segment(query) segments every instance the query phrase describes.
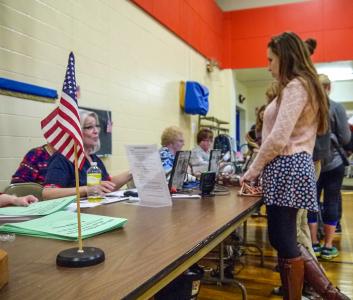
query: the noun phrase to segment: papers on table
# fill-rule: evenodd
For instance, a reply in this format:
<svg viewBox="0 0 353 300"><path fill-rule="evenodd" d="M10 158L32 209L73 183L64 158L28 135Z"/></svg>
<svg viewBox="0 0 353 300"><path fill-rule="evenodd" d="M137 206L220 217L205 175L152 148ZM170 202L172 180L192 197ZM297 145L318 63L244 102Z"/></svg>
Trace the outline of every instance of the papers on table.
<svg viewBox="0 0 353 300"><path fill-rule="evenodd" d="M127 197L111 195L112 193L108 194L107 194L103 200L99 202L90 202L86 199L87 200L81 200L80 203L80 208L90 208L102 205L118 202L125 201L129 200L129 197ZM71 211L76 211L77 209L77 204L76 202L72 202L67 208ZM113 192L116 193L118 192Z"/></svg>
<svg viewBox="0 0 353 300"><path fill-rule="evenodd" d="M51 238L55 239L73 241L77 240L78 233L77 218L77 214L69 211L59 211L44 217L24 222L13 224L5 224L0 227L0 232L5 233L13 233L23 235L46 238ZM122 227L127 221L127 219L81 213L82 238L84 239L109 231Z"/></svg>
<svg viewBox="0 0 353 300"><path fill-rule="evenodd" d="M156 207L167 206L171 206L172 204L171 198L165 176L165 172L164 172L156 145L127 145L126 147L127 155L131 171L133 175L134 182L138 191L140 200L139 205Z"/></svg>
<svg viewBox="0 0 353 300"><path fill-rule="evenodd" d="M47 215L57 211L61 210L67 206L77 198L74 196L68 196L70 197L65 197L52 200L42 201L33 203L26 207L22 206L13 206L0 208L0 215L5 216L38 216Z"/></svg>
<svg viewBox="0 0 353 300"><path fill-rule="evenodd" d="M33 219L37 217L35 216L16 216L0 215L0 225L6 223L11 223L27 221Z"/></svg>

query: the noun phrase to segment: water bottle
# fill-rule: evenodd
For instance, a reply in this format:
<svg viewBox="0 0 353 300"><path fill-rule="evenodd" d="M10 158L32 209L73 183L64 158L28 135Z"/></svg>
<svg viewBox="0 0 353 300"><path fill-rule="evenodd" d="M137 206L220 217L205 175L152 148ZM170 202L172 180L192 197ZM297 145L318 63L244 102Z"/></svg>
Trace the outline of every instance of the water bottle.
<svg viewBox="0 0 353 300"><path fill-rule="evenodd" d="M102 201L103 198L99 189L99 185L101 184L102 175L101 171L97 165L97 162L92 162L90 167L87 171L87 188L88 186L87 193L87 197L89 202L98 202Z"/></svg>

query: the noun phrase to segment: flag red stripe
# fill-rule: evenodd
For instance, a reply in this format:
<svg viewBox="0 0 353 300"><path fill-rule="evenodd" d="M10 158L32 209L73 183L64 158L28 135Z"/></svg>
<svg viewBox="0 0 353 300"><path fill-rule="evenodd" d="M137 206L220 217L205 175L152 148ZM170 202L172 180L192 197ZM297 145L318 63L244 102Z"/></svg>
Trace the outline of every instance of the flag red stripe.
<svg viewBox="0 0 353 300"><path fill-rule="evenodd" d="M71 132L71 130L59 123L58 126L64 131L72 138L70 139L74 139L78 146L83 147L82 145L82 141L81 137L77 137L77 135L75 135L75 134Z"/></svg>
<svg viewBox="0 0 353 300"><path fill-rule="evenodd" d="M43 129L46 125L50 123L51 120L52 122L52 119L56 118L58 110L58 107L52 111L46 118L41 121L41 128Z"/></svg>
<svg viewBox="0 0 353 300"><path fill-rule="evenodd" d="M56 122L53 127L52 125L52 127L50 128L45 132L44 133L45 138L48 138L46 139L50 138L51 135L54 134L54 133L57 129L58 127Z"/></svg>
<svg viewBox="0 0 353 300"><path fill-rule="evenodd" d="M60 100L60 104L64 106L68 109L74 114L76 119L78 120L80 119L78 111L78 107L74 104L73 106L70 102L70 100L67 100L65 96L64 98L63 95ZM71 98L67 96L68 98L72 100Z"/></svg>
<svg viewBox="0 0 353 300"><path fill-rule="evenodd" d="M73 155L74 151L74 147L71 147L71 148L66 155L66 157L71 157ZM78 157L79 159L79 154Z"/></svg>
<svg viewBox="0 0 353 300"><path fill-rule="evenodd" d="M63 106L75 116L75 119L74 119L68 114L65 111L61 106L60 108L59 115L64 119L68 121L75 129L76 130L78 135L82 137L81 130L80 126L78 113L76 108L72 106L70 102L63 98L61 98L61 102L62 106Z"/></svg>
<svg viewBox="0 0 353 300"><path fill-rule="evenodd" d="M65 132L61 130L60 130L59 134L53 139L51 143L54 147L55 149L59 150L57 146L58 144L61 140L65 134Z"/></svg>
<svg viewBox="0 0 353 300"><path fill-rule="evenodd" d="M71 138L72 137L68 136L61 146L58 148L58 151L61 153L63 153L65 149L69 146L70 141L71 143Z"/></svg>
<svg viewBox="0 0 353 300"><path fill-rule="evenodd" d="M74 120L73 120L64 112L60 110L59 112L59 116L71 125L75 131L73 131L64 125L60 119L59 120L60 127L64 128L62 129L68 131L70 135L73 135L79 138L80 139L82 139L81 130L81 129L77 127L77 125Z"/></svg>

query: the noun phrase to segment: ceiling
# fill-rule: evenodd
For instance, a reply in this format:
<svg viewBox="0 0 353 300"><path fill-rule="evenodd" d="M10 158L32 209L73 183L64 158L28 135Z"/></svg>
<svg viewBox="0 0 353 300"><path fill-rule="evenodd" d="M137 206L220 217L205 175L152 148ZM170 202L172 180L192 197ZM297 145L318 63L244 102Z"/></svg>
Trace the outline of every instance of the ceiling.
<svg viewBox="0 0 353 300"><path fill-rule="evenodd" d="M245 9L252 8L269 6L285 4L308 1L310 0L216 0L216 2L223 12L224 11L228 11Z"/></svg>

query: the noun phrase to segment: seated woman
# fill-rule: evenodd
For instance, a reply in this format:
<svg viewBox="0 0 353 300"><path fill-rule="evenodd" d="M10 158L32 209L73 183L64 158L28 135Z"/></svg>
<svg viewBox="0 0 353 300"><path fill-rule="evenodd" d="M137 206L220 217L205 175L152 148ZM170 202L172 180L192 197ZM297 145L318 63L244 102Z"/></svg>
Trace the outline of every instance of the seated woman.
<svg viewBox="0 0 353 300"><path fill-rule="evenodd" d="M100 127L97 115L93 112L84 110L80 110L80 119L84 149L86 158L84 165L80 171L79 169L79 187L80 196L85 197L89 188L87 185L87 171L90 167L91 162L97 162L97 166L102 170L102 181L99 187L100 192L104 193L108 193L118 189L132 179L131 174L127 171L116 176L110 177L101 159L97 155L93 154L98 151L100 147L100 142L99 137ZM50 199L68 196L76 194L75 185L75 175L74 164L59 152L56 152L52 157L50 161L43 191L43 199Z"/></svg>
<svg viewBox="0 0 353 300"><path fill-rule="evenodd" d="M209 162L210 156L210 152L213 141L213 131L207 128L204 128L199 131L197 135L197 143L198 145L193 149L191 154L190 163L192 170L193 174L196 176L200 175L202 172L206 172L208 169Z"/></svg>
<svg viewBox="0 0 353 300"><path fill-rule="evenodd" d="M39 147L31 149L25 156L19 166L15 173L12 177L11 184L16 183L34 182L43 185L46 175L48 164L50 157L54 154L55 150L50 144L46 144Z"/></svg>
<svg viewBox="0 0 353 300"><path fill-rule="evenodd" d="M17 206L27 206L30 204L38 201L38 199L32 195L25 196L21 197L18 197L14 195L2 194L0 194L0 207L8 206L12 205Z"/></svg>
<svg viewBox="0 0 353 300"><path fill-rule="evenodd" d="M162 134L161 138L161 142L162 148L159 149L160 156L165 173L170 173L173 167L176 152L181 150L184 145L184 140L182 131L176 126L172 126L165 129Z"/></svg>

